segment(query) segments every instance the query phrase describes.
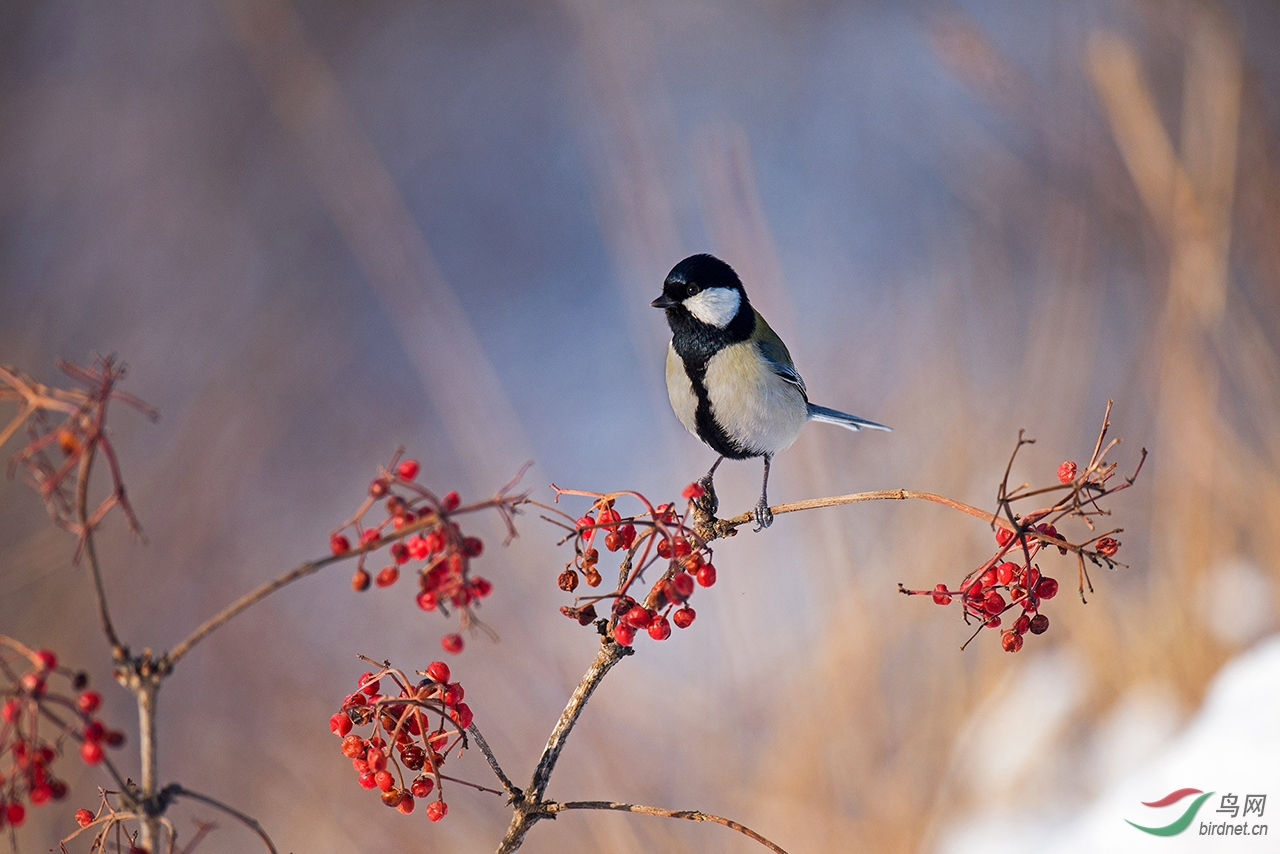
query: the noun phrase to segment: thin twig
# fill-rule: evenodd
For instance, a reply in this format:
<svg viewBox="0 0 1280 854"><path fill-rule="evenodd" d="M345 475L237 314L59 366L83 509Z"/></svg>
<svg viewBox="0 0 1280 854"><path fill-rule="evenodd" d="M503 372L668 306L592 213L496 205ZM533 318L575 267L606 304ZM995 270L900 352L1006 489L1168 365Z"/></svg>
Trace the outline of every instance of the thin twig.
<svg viewBox="0 0 1280 854"><path fill-rule="evenodd" d="M497 760L492 750L476 725L472 723L467 729L469 733L481 750L506 792L514 798L519 798L523 794L506 775Z"/></svg>
<svg viewBox="0 0 1280 854"><path fill-rule="evenodd" d="M769 508L774 515L826 507L878 500L900 500L915 499L929 501L950 507L989 523L1012 530L1016 528L991 513L937 494L914 490L894 489L873 491L799 501L774 506ZM716 535L721 536L731 536L739 526L754 522L754 512L747 512L728 519L716 520Z"/></svg>
<svg viewBox="0 0 1280 854"><path fill-rule="evenodd" d="M218 809L237 819L259 836L271 854L279 854L269 836L257 821L249 816L207 795L187 789L179 784L170 784L165 791L173 797L185 797L200 801Z"/></svg>
<svg viewBox="0 0 1280 854"><path fill-rule="evenodd" d="M553 816L562 811L579 809L588 810L609 810L700 822L710 822L719 824L736 831L756 841L777 854L788 854L781 847L742 824L733 820L695 810L674 810L642 805L605 801L576 801L561 803L545 803L545 810Z"/></svg>
<svg viewBox="0 0 1280 854"><path fill-rule="evenodd" d="M119 663L127 654L116 632L109 613L104 584L93 538L93 530L88 521L88 488L93 459L93 454L86 451L81 457L77 481L76 515L81 528L80 532L82 548L94 582L95 597L103 630L111 646L114 661Z"/></svg>

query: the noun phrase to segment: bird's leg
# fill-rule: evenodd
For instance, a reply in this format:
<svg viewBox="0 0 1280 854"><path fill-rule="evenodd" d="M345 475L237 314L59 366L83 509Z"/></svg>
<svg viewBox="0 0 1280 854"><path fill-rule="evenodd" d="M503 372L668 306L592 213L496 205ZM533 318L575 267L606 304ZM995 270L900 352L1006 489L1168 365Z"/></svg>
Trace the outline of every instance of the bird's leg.
<svg viewBox="0 0 1280 854"><path fill-rule="evenodd" d="M699 506L711 516L714 517L718 509L718 501L713 484L713 477L716 470L725 457L720 455L707 473L697 483L704 488L704 494L698 501Z"/></svg>
<svg viewBox="0 0 1280 854"><path fill-rule="evenodd" d="M764 473L761 496L754 512L757 532L763 530L771 525L774 517L768 505L767 496L767 485L771 459L771 455L765 454L764 459Z"/></svg>

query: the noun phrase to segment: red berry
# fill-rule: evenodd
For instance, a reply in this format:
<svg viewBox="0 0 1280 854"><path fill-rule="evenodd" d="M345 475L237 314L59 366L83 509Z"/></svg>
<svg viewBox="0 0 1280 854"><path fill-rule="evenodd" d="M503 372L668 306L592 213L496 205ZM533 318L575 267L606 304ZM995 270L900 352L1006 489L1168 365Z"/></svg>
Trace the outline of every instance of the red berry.
<svg viewBox="0 0 1280 854"><path fill-rule="evenodd" d="M994 569L988 569L979 577L979 585L984 589L992 587L995 585L997 579L997 575Z"/></svg>
<svg viewBox="0 0 1280 854"><path fill-rule="evenodd" d="M457 724L464 729L470 726L474 718L472 712L467 703L457 703L450 715Z"/></svg>
<svg viewBox="0 0 1280 854"><path fill-rule="evenodd" d="M415 805L413 796L403 792L401 799L396 808L399 812L406 815L413 812Z"/></svg>
<svg viewBox="0 0 1280 854"><path fill-rule="evenodd" d="M76 700L76 708L85 714L91 714L97 711L97 707L102 704L102 695L94 691L84 691Z"/></svg>
<svg viewBox="0 0 1280 854"><path fill-rule="evenodd" d="M697 582L700 586L705 587L713 586L716 582L716 571L714 566L708 563L699 568L697 572Z"/></svg>
<svg viewBox="0 0 1280 854"><path fill-rule="evenodd" d="M686 606L676 610L672 616L672 621L679 628L687 628L695 619L696 613L693 609Z"/></svg>
<svg viewBox="0 0 1280 854"><path fill-rule="evenodd" d="M369 573L365 570L361 568L356 570L352 578L351 586L354 591L359 592L367 590L370 585L371 579Z"/></svg>
<svg viewBox="0 0 1280 854"><path fill-rule="evenodd" d="M614 628L614 638L615 642L623 646L631 646L634 641L635 635L635 629L627 623L623 622L619 622Z"/></svg>
<svg viewBox="0 0 1280 854"><path fill-rule="evenodd" d="M397 566L389 565L380 570L375 579L375 582L378 587L387 587L392 585L399 579L399 570Z"/></svg>
<svg viewBox="0 0 1280 854"><path fill-rule="evenodd" d="M427 805L426 811L428 818L433 822L441 820L447 813L448 809L445 801L435 801Z"/></svg>
<svg viewBox="0 0 1280 854"><path fill-rule="evenodd" d="M684 537L678 535L672 539L672 551L676 558L681 558L689 556L692 552L692 548Z"/></svg>
<svg viewBox="0 0 1280 854"><path fill-rule="evenodd" d="M1013 626L1013 631L1019 634L1026 634L1030 627L1030 617L1025 613L1016 620Z"/></svg>
<svg viewBox="0 0 1280 854"><path fill-rule="evenodd" d="M636 629L644 629L648 627L652 621L653 615L651 612L642 606L637 605L629 610L623 618L627 624Z"/></svg>
<svg viewBox="0 0 1280 854"><path fill-rule="evenodd" d="M82 734L83 740L96 742L101 741L105 733L105 729L100 720L91 720L86 726Z"/></svg>
<svg viewBox="0 0 1280 854"><path fill-rule="evenodd" d="M435 610L438 604L438 597L436 593L429 591L422 591L416 598L417 605L424 611L430 611Z"/></svg>
<svg viewBox="0 0 1280 854"><path fill-rule="evenodd" d="M1058 591L1059 587L1058 583L1055 579L1048 577L1043 577L1040 581L1036 588L1036 595L1042 599L1050 599L1054 597Z"/></svg>
<svg viewBox="0 0 1280 854"><path fill-rule="evenodd" d="M29 672L24 674L20 681L22 688L34 697L38 698L44 695L46 688L44 679L38 674L34 672Z"/></svg>
<svg viewBox="0 0 1280 854"><path fill-rule="evenodd" d="M1047 631L1049 624L1048 618L1042 614L1037 614L1030 622L1030 629L1031 633L1038 635Z"/></svg>
<svg viewBox="0 0 1280 854"><path fill-rule="evenodd" d="M94 821L93 813L87 809L78 809L75 814L75 819L81 828L86 827Z"/></svg>
<svg viewBox="0 0 1280 854"><path fill-rule="evenodd" d="M1002 648L1007 652L1016 652L1021 649L1023 642L1022 636L1015 631L1006 631L1002 636Z"/></svg>
<svg viewBox="0 0 1280 854"><path fill-rule="evenodd" d="M341 534L335 534L331 536L330 543L331 549L334 554L341 554L350 550L350 542L346 536Z"/></svg>
<svg viewBox="0 0 1280 854"><path fill-rule="evenodd" d="M394 778L392 774L384 769L374 774L374 780L376 785L384 792L390 790L394 785Z"/></svg>
<svg viewBox="0 0 1280 854"><path fill-rule="evenodd" d="M672 554L672 548L671 541L665 538L658 541L656 548L658 556L664 559L669 559Z"/></svg>
<svg viewBox="0 0 1280 854"><path fill-rule="evenodd" d="M424 775L416 778L412 783L410 789L413 796L417 798L426 798L430 793L434 787L434 782L433 778Z"/></svg>
<svg viewBox="0 0 1280 854"><path fill-rule="evenodd" d="M367 790L377 788L376 776L375 774L366 770L364 773L360 773L358 777L358 782L361 787Z"/></svg>
<svg viewBox="0 0 1280 854"><path fill-rule="evenodd" d="M410 555L407 546L401 542L396 542L390 548L390 554L397 564L403 564L409 561Z"/></svg>
<svg viewBox="0 0 1280 854"><path fill-rule="evenodd" d="M446 512L456 510L460 505L460 494L454 490L445 495L442 502L443 508Z"/></svg>
<svg viewBox="0 0 1280 854"><path fill-rule="evenodd" d="M35 655L40 665L44 670L49 671L56 669L58 662L57 654L47 649L42 649L37 651Z"/></svg>
<svg viewBox="0 0 1280 854"><path fill-rule="evenodd" d="M1070 483L1074 480L1077 474L1077 464L1073 461L1065 461L1059 465L1057 472L1057 476L1060 481L1065 484Z"/></svg>
<svg viewBox="0 0 1280 854"><path fill-rule="evenodd" d="M471 584L471 590L476 598L484 598L491 594L493 588L491 582L484 578L477 576L472 579Z"/></svg>
<svg viewBox="0 0 1280 854"><path fill-rule="evenodd" d="M399 806L403 798L403 794L399 789L393 788L383 792L380 797L385 806L394 808Z"/></svg>
<svg viewBox="0 0 1280 854"><path fill-rule="evenodd" d="M985 611L989 614L994 615L998 614L1004 610L1006 602L999 592L993 590L988 593L984 600L983 605Z"/></svg>
<svg viewBox="0 0 1280 854"><path fill-rule="evenodd" d="M380 679L375 679L372 673L366 672L359 678L358 683L359 690L365 695L371 697L378 693L380 686Z"/></svg>
<svg viewBox="0 0 1280 854"><path fill-rule="evenodd" d="M998 628L1002 621L1000 616L990 616L985 621L984 625L991 628Z"/></svg>
<svg viewBox="0 0 1280 854"><path fill-rule="evenodd" d="M617 551L623 547L623 539L621 535L616 532L609 532L605 538L605 545L608 550L612 552Z"/></svg>
<svg viewBox="0 0 1280 854"><path fill-rule="evenodd" d="M932 596L934 603L941 605L947 605L952 601L951 597L945 584L940 583L935 586Z"/></svg>
<svg viewBox="0 0 1280 854"><path fill-rule="evenodd" d="M693 482L686 486L682 492L683 497L690 500L700 498L705 494L705 490L703 486L697 482Z"/></svg>
<svg viewBox="0 0 1280 854"><path fill-rule="evenodd" d="M52 797L52 787L45 783L41 783L33 786L27 795L33 805L40 806L48 802Z"/></svg>
<svg viewBox="0 0 1280 854"><path fill-rule="evenodd" d="M441 639L441 645L444 650L452 654L457 654L462 651L464 644L463 638L457 633L443 636Z"/></svg>
<svg viewBox="0 0 1280 854"><path fill-rule="evenodd" d="M448 683L451 675L449 666L445 663L441 661L434 661L426 668L426 675L434 681L440 683Z"/></svg>
<svg viewBox="0 0 1280 854"><path fill-rule="evenodd" d="M358 735L354 734L350 734L344 738L341 747L341 752L348 758L354 759L362 757L365 753L366 747L364 740Z"/></svg>
<svg viewBox="0 0 1280 854"><path fill-rule="evenodd" d="M85 741L81 746L80 754L84 762L91 765L96 765L103 759L103 750L101 744L96 741Z"/></svg>
<svg viewBox="0 0 1280 854"><path fill-rule="evenodd" d="M387 480L384 478L378 478L371 481L368 492L373 498L381 498L387 494L389 487Z"/></svg>
<svg viewBox="0 0 1280 854"><path fill-rule="evenodd" d="M1097 541L1096 546L1097 552L1104 557L1112 557L1117 553L1120 543L1112 537L1103 537Z"/></svg>
<svg viewBox="0 0 1280 854"><path fill-rule="evenodd" d="M670 580L670 587L681 600L686 599L691 595L694 590L695 584L694 578L685 572L679 572L672 576Z"/></svg>
<svg viewBox="0 0 1280 854"><path fill-rule="evenodd" d="M59 801L66 797L68 791L68 787L66 783L60 780L51 780L49 783L51 790L53 800Z"/></svg>
<svg viewBox="0 0 1280 854"><path fill-rule="evenodd" d="M1012 541L1015 533L1002 527L996 529L996 539L998 546L1002 547L1002 548Z"/></svg>
<svg viewBox="0 0 1280 854"><path fill-rule="evenodd" d="M0 715L6 723L13 723L18 720L21 714L21 704L19 700L15 698L9 698L0 710Z"/></svg>
<svg viewBox="0 0 1280 854"><path fill-rule="evenodd" d="M339 737L345 737L350 731L352 727L352 723L350 718L347 714L339 712L330 717L330 727L332 732Z"/></svg>
<svg viewBox="0 0 1280 854"><path fill-rule="evenodd" d="M670 637L671 633L671 626L669 620L664 616L660 616L656 620L652 621L648 627L648 632L651 638L658 641L664 640Z"/></svg>
<svg viewBox="0 0 1280 854"><path fill-rule="evenodd" d="M396 471L399 478L406 480L413 480L419 472L420 468L419 464L416 460L410 459L405 459L398 464Z"/></svg>
<svg viewBox="0 0 1280 854"><path fill-rule="evenodd" d="M1008 585L1012 580L1020 568L1015 564L1010 562L1003 562L996 569L996 578L1000 585Z"/></svg>
<svg viewBox="0 0 1280 854"><path fill-rule="evenodd" d="M10 825L16 828L22 825L25 819L25 809L23 805L15 802L8 805L5 815Z"/></svg>

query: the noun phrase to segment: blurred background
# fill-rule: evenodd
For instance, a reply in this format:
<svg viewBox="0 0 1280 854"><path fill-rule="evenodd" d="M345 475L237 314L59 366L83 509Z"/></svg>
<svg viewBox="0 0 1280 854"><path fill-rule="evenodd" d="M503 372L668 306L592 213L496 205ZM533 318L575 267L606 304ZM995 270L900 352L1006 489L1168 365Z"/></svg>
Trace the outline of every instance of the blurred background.
<svg viewBox="0 0 1280 854"><path fill-rule="evenodd" d="M1088 459L1109 397L1122 470L1152 451L1140 482L1113 502L1127 570L1094 572L1096 595L1080 604L1070 559L1043 562L1064 583L1047 632L1009 656L991 633L968 647L959 613L895 591L957 580L992 553L989 529L935 505L850 506L782 517L769 531L718 545L719 585L695 596L698 623L621 664L589 706L549 788L556 799L614 799L730 815L792 851L1000 851L1076 838L1089 814L1105 818L1092 845L1129 851L1149 840L1121 822L1176 787L1280 793L1275 736L1232 715L1274 720L1280 535L1280 10L1274 2L755 2L361 3L231 0L193 4L8 3L0 7L0 361L59 384L54 361L116 351L132 368L126 388L163 410L159 425L117 407L112 430L150 545L132 542L117 518L101 539L117 628L134 648L166 649L240 593L327 549L328 532L358 504L375 469L402 443L438 489L486 497L531 458L530 487L632 488L669 501L714 458L671 414L662 384L666 323L648 304L675 261L702 250L729 260L790 348L816 400L894 426L893 435L813 427L774 464L774 502L878 488L922 488L989 508L1020 427L1039 441L1020 454L1012 480L1051 483L1059 461ZM501 798L451 787L446 821L394 814L358 786L326 723L362 671L357 652L418 669L437 657L445 620L414 607L412 582L356 596L343 566L303 581L228 625L185 660L160 693L161 774L255 814L285 852L493 851L509 820ZM504 767L521 785L597 642L560 614L555 577L569 558L548 526L529 514L505 551L496 519L476 523L490 546L476 568L496 585L481 614L502 640L474 636L452 666ZM104 718L137 727L130 696L113 684L83 570L26 485L0 481L0 630L87 668L106 695ZM535 827L524 851L762 851L725 828L617 814L572 813ZM72 797L33 812L19 849L50 849L105 777L66 759ZM724 511L752 506L761 472L755 463L725 464L717 481ZM221 826L199 851L252 851L251 835L203 809L178 809L178 828L212 816ZM1201 730L1240 741L1173 762L1182 740ZM1245 667L1252 700L1218 678L1223 668ZM1160 850L1214 850L1208 840L1152 840ZM454 770L488 783L478 753ZM134 735L120 765L137 774Z"/></svg>

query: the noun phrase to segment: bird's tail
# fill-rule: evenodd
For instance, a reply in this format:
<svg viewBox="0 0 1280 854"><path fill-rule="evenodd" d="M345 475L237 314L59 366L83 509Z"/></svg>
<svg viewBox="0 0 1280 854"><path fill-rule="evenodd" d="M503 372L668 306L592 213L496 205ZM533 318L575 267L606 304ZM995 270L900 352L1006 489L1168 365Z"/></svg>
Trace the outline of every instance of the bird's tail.
<svg viewBox="0 0 1280 854"><path fill-rule="evenodd" d="M855 431L867 428L888 431L892 431L890 427L865 419L835 410L810 403L808 407L808 417L812 420L835 424Z"/></svg>

